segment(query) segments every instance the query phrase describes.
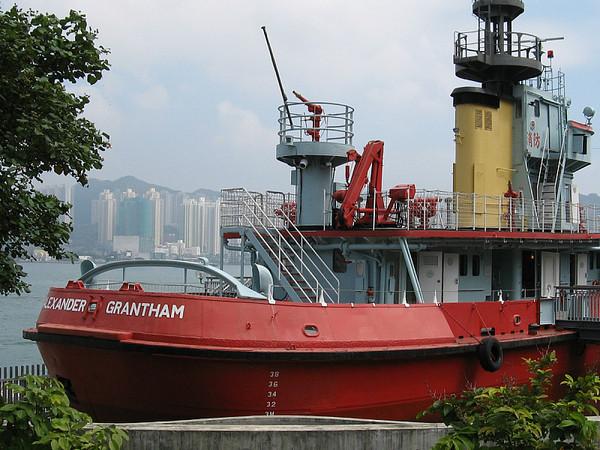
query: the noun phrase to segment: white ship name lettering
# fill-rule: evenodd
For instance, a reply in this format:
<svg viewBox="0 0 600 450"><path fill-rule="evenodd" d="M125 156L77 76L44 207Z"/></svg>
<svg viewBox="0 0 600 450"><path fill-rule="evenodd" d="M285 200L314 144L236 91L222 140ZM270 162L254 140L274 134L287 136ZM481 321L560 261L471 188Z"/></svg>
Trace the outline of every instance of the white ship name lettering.
<svg viewBox="0 0 600 450"><path fill-rule="evenodd" d="M115 301L114 300L108 302L105 310L106 314L117 315L122 315L140 317L145 317L168 318L172 319L176 318L183 319L185 310L185 305L180 305L158 304L143 302L129 302Z"/></svg>
<svg viewBox="0 0 600 450"><path fill-rule="evenodd" d="M77 312L84 312L87 302L85 299L63 298L50 296L52 297L48 297L43 307L45 309L59 310Z"/></svg>

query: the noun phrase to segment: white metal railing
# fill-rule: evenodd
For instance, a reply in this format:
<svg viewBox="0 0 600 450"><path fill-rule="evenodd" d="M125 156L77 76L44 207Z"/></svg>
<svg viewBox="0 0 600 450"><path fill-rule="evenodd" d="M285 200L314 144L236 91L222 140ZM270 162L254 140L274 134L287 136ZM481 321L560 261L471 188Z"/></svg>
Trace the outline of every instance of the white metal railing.
<svg viewBox="0 0 600 450"><path fill-rule="evenodd" d="M313 101L315 102L288 102L287 106L291 116L287 115L286 105L282 105L278 108L280 116L278 120L280 143L285 143L303 141L313 141L314 131L320 134L319 142L336 142L346 144L352 144L354 122L353 118L354 108L348 105L338 103ZM319 125L315 125L315 114L308 111L307 105L320 105L324 111L318 115Z"/></svg>
<svg viewBox="0 0 600 450"><path fill-rule="evenodd" d="M197 283L163 283L142 281L138 281L134 279L128 280L127 283L139 284L145 292L176 293L180 293L195 294L213 296L235 296L237 293L236 288L216 277L205 277ZM118 290L122 287L124 282L121 280L108 280L94 279L93 283L86 283L86 287L90 289ZM250 288L252 284L252 277L244 277L241 283Z"/></svg>
<svg viewBox="0 0 600 450"><path fill-rule="evenodd" d="M575 286L573 287L557 287L556 291L555 310L555 314L556 320L594 322L600 322L600 286Z"/></svg>
<svg viewBox="0 0 600 450"><path fill-rule="evenodd" d="M268 196L248 191L243 188L222 190L222 204L221 227L233 226L250 227L265 249L278 267L278 276L283 275L294 290L304 300L311 301L339 302L339 281L330 269L298 229L289 215L280 208L274 211L266 211L265 206L271 203L264 201Z"/></svg>
<svg viewBox="0 0 600 450"><path fill-rule="evenodd" d="M258 226L263 225L267 220L278 228L287 228L288 224L287 221L292 220L295 224L295 218L289 216L292 216L291 211L295 211L295 194L270 191L263 193L248 191L243 188L233 188L221 190L220 215L220 227L233 227L247 225L244 220ZM252 203L260 206L264 213L262 220L260 215L251 212L246 204L246 197L251 197Z"/></svg>
<svg viewBox="0 0 600 450"><path fill-rule="evenodd" d="M473 57L483 54L504 54L516 57L541 61L541 40L536 36L531 34L519 32L508 32L498 33L481 28L474 31L455 33L455 40L454 59L460 59Z"/></svg>
<svg viewBox="0 0 600 450"><path fill-rule="evenodd" d="M542 73L538 77L527 80L526 83L529 86L534 87L543 91L551 93L554 100L564 105L568 102L565 94L566 90L565 75L562 71L558 70L555 76L552 65L544 65Z"/></svg>
<svg viewBox="0 0 600 450"><path fill-rule="evenodd" d="M501 195L484 195L441 191L417 190L414 198L395 203L385 228L389 229L394 224L398 229L415 230L471 230L524 232L600 233L600 205L584 205L579 203L542 200L526 200L522 197L518 198L508 198ZM282 212L276 201L266 202L267 195L246 191L249 198L263 209L264 215L256 214L257 208L250 214L251 207L244 206L239 198L239 189L222 190L221 213L221 226L242 226L245 220L256 226L275 226L279 228L288 228L293 221L290 216ZM391 201L386 190L382 194L386 210ZM293 202L291 194L281 195L288 205ZM356 205L360 208L367 204L364 194ZM374 220L371 225L374 230L380 227Z"/></svg>
<svg viewBox="0 0 600 450"><path fill-rule="evenodd" d="M600 207L595 205L583 205L571 202L539 201L526 200L522 197L512 198L501 195L496 196L436 191L418 190L414 198L397 202L393 207L389 218L399 229L416 230L493 230L515 232L543 232L600 233ZM384 208L388 208L390 200L387 192L383 192ZM364 196L358 206L367 202ZM373 221L373 229L379 226Z"/></svg>

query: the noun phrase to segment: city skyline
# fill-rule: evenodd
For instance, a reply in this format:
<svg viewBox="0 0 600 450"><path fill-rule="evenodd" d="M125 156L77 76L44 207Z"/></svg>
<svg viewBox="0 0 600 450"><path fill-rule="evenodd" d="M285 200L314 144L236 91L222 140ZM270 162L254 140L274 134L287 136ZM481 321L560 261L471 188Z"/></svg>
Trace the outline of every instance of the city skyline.
<svg viewBox="0 0 600 450"><path fill-rule="evenodd" d="M178 191L169 187L147 182L130 175L113 180L90 179L88 187L64 184L39 186L40 190L72 204L70 215L62 218L72 223L74 228L70 245L81 255L97 252L94 256L123 255L129 252L131 257L181 257L194 258L202 256L217 257L220 250L219 222L220 216L218 201L221 192L207 188L199 188L191 192ZM597 193L580 194L581 203L600 205L600 197ZM131 211L121 206L121 211L127 211L128 218L122 216L120 227L118 221L119 204L124 198L133 201ZM145 228L137 233L130 231L140 219L134 215L139 214L146 217ZM153 204L149 209L137 204L135 200L140 198Z"/></svg>
<svg viewBox="0 0 600 450"><path fill-rule="evenodd" d="M131 176L112 182L91 179L89 188L63 185L42 187L42 192L54 194L63 201L68 201L72 206L70 214L62 219L73 224L71 245L79 250L83 250L96 256L142 257L215 257L220 253L219 224L219 207L218 192L205 189L190 193L183 192L141 181ZM87 190L91 191L87 197L80 196ZM103 183L100 189L95 186L99 181Z"/></svg>

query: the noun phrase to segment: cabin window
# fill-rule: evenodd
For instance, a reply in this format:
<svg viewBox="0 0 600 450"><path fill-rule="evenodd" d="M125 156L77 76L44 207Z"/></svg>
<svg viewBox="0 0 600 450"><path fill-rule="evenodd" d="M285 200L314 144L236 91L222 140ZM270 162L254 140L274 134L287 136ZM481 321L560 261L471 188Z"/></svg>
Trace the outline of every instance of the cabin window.
<svg viewBox="0 0 600 450"><path fill-rule="evenodd" d="M538 100L536 100L533 102L534 112L535 117L540 117L540 101Z"/></svg>
<svg viewBox="0 0 600 450"><path fill-rule="evenodd" d="M594 270L594 254L591 253L589 256L589 268L590 270Z"/></svg>
<svg viewBox="0 0 600 450"><path fill-rule="evenodd" d="M600 269L600 253L596 253L596 268Z"/></svg>
<svg viewBox="0 0 600 450"><path fill-rule="evenodd" d="M480 256L478 255L473 255L472 258L472 276L476 277L480 275Z"/></svg>
<svg viewBox="0 0 600 450"><path fill-rule="evenodd" d="M462 276L467 276L468 272L468 256L466 255L460 255L459 258L459 275Z"/></svg>
<svg viewBox="0 0 600 450"><path fill-rule="evenodd" d="M586 136L582 134L574 134L573 137L573 152L576 153L582 154L584 155L588 153L588 145L587 136Z"/></svg>

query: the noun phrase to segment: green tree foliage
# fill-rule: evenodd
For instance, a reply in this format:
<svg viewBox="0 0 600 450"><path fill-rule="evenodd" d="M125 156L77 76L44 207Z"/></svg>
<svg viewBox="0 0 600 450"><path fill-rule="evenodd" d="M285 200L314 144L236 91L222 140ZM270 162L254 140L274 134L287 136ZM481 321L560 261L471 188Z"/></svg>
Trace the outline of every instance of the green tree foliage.
<svg viewBox="0 0 600 450"><path fill-rule="evenodd" d="M56 198L36 191L33 182L40 181L43 173L50 171L75 178L82 185L87 185L87 171L102 168L101 152L109 147L108 135L97 130L93 124L82 116L85 105L90 101L87 95L77 95L65 89L68 83L85 82L94 84L110 66L104 56L108 50L94 44L98 33L88 27L85 16L72 10L66 18L59 18L54 15L20 10L15 6L5 11L0 11L0 294L21 293L29 289L22 279L25 275L15 259L27 257L28 246L40 247L56 258L63 258L69 255L63 248L69 238L71 226L60 221L60 216L68 212L69 206Z"/></svg>
<svg viewBox="0 0 600 450"><path fill-rule="evenodd" d="M552 376L551 366L556 362L555 352L544 354L539 360L525 360L531 375L529 384L518 386L505 386L473 389L465 392L459 397L454 395L435 401L431 407L420 415L435 414L441 417L444 423L452 427L449 433L436 444L435 450L516 449L594 449L597 436L597 426L587 419L585 415L599 415L594 404L600 400L600 377L594 373L575 379L567 374L562 384L567 394L559 401L551 401L548 396L548 391L551 386Z"/></svg>
<svg viewBox="0 0 600 450"><path fill-rule="evenodd" d="M88 415L78 411L69 406L69 401L60 382L53 378L32 376L27 376L23 378L25 385L9 384L9 389L20 394L22 398L17 403L5 404L0 396L0 448L14 450L68 450L72 449L99 450L119 450L127 438L126 433L114 426L102 427L89 427L92 421Z"/></svg>

